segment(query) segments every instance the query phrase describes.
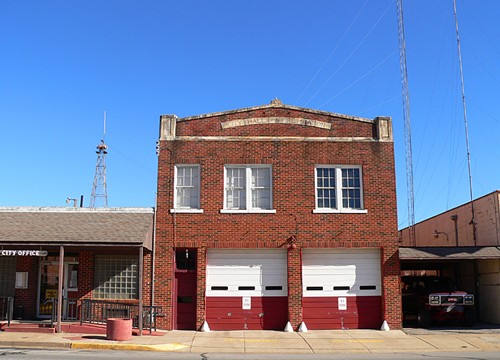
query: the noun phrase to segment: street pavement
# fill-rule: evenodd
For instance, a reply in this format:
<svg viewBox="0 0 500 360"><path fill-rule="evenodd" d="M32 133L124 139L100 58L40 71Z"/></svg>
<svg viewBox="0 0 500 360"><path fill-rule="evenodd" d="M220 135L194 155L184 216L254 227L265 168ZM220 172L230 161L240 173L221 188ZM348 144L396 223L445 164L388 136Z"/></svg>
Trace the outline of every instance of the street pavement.
<svg viewBox="0 0 500 360"><path fill-rule="evenodd" d="M421 352L498 352L500 357L500 330L470 331L460 331L407 329L386 331L374 330L330 330L299 332L259 331L216 331L208 332L186 331L175 331L157 332L152 335L134 336L129 340L123 341L107 340L106 335L64 333L46 334L42 333L0 332L0 348L62 349L115 350L127 351L131 350L144 351L206 353L242 353L255 354L259 353L278 354L315 354L336 353L359 354Z"/></svg>

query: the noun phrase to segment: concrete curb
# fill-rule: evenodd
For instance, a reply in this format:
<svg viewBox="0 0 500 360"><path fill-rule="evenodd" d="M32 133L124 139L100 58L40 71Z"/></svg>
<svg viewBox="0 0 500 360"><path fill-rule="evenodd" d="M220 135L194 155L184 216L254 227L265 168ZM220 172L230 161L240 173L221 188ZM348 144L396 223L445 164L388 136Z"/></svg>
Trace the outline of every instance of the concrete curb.
<svg viewBox="0 0 500 360"><path fill-rule="evenodd" d="M15 341L0 341L0 348L4 347L13 348L30 348L53 349L66 349L70 350L73 343L67 342L62 343L52 342L37 342Z"/></svg>
<svg viewBox="0 0 500 360"><path fill-rule="evenodd" d="M100 350L110 350L133 351L149 351L166 352L177 351L185 349L190 346L178 343L164 344L153 345L131 344L112 344L90 343L72 342L70 348L71 349Z"/></svg>

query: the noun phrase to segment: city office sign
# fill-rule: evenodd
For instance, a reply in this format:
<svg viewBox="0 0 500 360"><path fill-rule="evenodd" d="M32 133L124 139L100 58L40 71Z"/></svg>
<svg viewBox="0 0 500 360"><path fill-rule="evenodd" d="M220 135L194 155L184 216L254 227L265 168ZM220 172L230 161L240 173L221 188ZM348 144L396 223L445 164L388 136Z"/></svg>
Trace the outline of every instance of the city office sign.
<svg viewBox="0 0 500 360"><path fill-rule="evenodd" d="M0 250L0 256L32 256L43 257L48 255L48 252L44 250Z"/></svg>

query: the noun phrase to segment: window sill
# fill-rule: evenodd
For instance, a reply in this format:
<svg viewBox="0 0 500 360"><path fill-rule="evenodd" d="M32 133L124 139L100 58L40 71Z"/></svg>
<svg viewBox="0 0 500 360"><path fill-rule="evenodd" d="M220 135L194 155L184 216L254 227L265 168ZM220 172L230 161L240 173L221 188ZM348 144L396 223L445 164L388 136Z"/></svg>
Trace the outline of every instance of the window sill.
<svg viewBox="0 0 500 360"><path fill-rule="evenodd" d="M170 213L203 213L203 209L170 209Z"/></svg>
<svg viewBox="0 0 500 360"><path fill-rule="evenodd" d="M261 209L241 210L222 209L221 208L220 213L226 213L245 214L252 214L257 213L257 214L261 213L266 214L272 214L276 213L276 210L275 209L267 210Z"/></svg>
<svg viewBox="0 0 500 360"><path fill-rule="evenodd" d="M364 214L368 213L368 210L364 209L357 210L355 209L315 209L311 212L321 214L335 213L348 214Z"/></svg>

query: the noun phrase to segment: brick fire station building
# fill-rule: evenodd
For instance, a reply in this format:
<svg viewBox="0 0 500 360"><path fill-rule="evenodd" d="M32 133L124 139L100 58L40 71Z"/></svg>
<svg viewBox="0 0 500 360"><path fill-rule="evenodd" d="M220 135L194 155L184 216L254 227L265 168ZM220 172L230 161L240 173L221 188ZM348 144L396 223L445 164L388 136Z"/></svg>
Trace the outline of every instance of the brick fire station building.
<svg viewBox="0 0 500 360"><path fill-rule="evenodd" d="M160 126L154 288L155 304L162 307L165 316L158 320L159 329L200 329L208 324L211 330L274 329L283 330L289 321L295 331L303 323L309 329L338 329L379 328L385 319L391 328L401 328L401 314L394 158L391 118L385 117L370 119L289 106L276 99L267 105L182 118L171 115L161 115Z"/></svg>

